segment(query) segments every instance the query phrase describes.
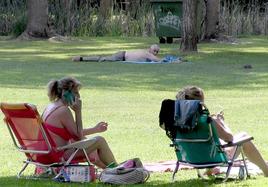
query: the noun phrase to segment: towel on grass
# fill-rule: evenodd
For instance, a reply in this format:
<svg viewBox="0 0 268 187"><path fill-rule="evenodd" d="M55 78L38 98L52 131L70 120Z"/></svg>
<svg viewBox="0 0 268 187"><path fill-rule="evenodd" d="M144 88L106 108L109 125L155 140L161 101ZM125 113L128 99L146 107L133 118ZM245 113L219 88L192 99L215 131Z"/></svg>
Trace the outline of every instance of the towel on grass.
<svg viewBox="0 0 268 187"><path fill-rule="evenodd" d="M128 63L143 64L163 64L176 63L180 63L182 62L182 58L181 57L177 57L172 55L167 55L162 59L160 59L162 60L158 62L152 61L121 61L124 63Z"/></svg>
<svg viewBox="0 0 268 187"><path fill-rule="evenodd" d="M143 164L145 168L146 169L151 172L173 172L175 168L176 164L177 161L159 161L161 162L151 163L145 163ZM248 161L245 162L247 162L248 170L250 175L258 175L262 174L262 171L254 164ZM231 168L230 175L237 175L239 171L239 167L235 167L238 166L239 166L243 163L239 161L238 161L236 162L235 162L233 167ZM182 170L192 169L194 168L186 164L180 163L180 165L179 169ZM219 167L219 172L221 173L225 173L227 169L227 167Z"/></svg>

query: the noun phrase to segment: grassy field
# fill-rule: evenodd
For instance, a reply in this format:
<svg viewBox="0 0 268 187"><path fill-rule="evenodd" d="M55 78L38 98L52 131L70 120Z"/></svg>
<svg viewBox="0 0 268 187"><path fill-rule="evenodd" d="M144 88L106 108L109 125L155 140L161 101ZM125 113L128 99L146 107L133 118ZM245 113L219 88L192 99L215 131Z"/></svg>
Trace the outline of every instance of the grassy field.
<svg viewBox="0 0 268 187"><path fill-rule="evenodd" d="M202 87L205 91L206 103L212 113L224 109L226 119L234 132L245 131L254 136L254 142L268 161L268 139L266 135L268 114L268 37L248 37L240 38L238 43L234 44L216 43L203 43L198 46L199 54L190 54L183 57L189 61L181 64L126 64L118 62L111 63L83 62L71 62L71 56L78 55L110 54L123 49L128 50L144 48L158 41L158 38L82 38L64 42L54 42L42 41L26 42L10 41L0 38L0 102L26 102L36 104L40 113L48 103L46 92L46 85L49 80L56 79L66 76L73 76L79 79L83 85L81 96L83 100L83 121L85 127L91 126L102 120L109 122L109 130L102 134L108 141L118 161L123 161L129 158L138 157L144 162L175 160L176 156L173 149L169 147L169 139L165 136L165 132L159 128L158 117L161 101L166 98L174 99L177 91L185 85L196 85ZM20 167L25 156L21 154L13 147L12 142L4 123L0 120L0 186L66 186L66 184L59 184L49 181L17 180L15 176ZM163 186L268 186L268 180L262 176L258 176L246 181L230 181L225 184L221 184L212 180L206 181L198 180L195 171L180 171L177 177L178 181L172 184L170 182L171 173L154 173L146 184L137 186L145 186L150 185ZM160 57L168 54L179 55L179 43L161 45ZM252 69L243 69L245 64L251 64ZM85 186L102 186L99 182ZM84 186L79 184L68 184L68 186ZM32 173L33 169L29 169L26 174ZM0 119L4 118L1 112Z"/></svg>

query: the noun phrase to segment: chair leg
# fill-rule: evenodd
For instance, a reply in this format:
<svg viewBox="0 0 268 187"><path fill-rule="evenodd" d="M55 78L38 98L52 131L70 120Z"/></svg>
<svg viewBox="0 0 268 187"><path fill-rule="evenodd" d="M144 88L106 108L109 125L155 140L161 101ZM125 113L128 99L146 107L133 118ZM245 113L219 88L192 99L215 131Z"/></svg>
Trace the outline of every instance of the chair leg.
<svg viewBox="0 0 268 187"><path fill-rule="evenodd" d="M90 160L87 153L85 149L82 149L86 158L87 161L89 165L91 165L90 162Z"/></svg>
<svg viewBox="0 0 268 187"><path fill-rule="evenodd" d="M28 160L26 160L25 163L20 171L17 175L17 178L20 178L22 174L29 164Z"/></svg>
<svg viewBox="0 0 268 187"><path fill-rule="evenodd" d="M73 159L76 154L79 150L80 149L76 149L71 155L67 161L66 161L65 165L69 165L70 163Z"/></svg>
<svg viewBox="0 0 268 187"><path fill-rule="evenodd" d="M246 172L247 178L251 178L250 177L246 163L244 155L243 149L241 149L241 154L244 166Z"/></svg>
<svg viewBox="0 0 268 187"><path fill-rule="evenodd" d="M234 155L231 160L228 164L228 166L225 178L223 181L224 182L226 182L229 176L231 168L232 168L235 158L236 155L238 150L238 146L236 146L235 149Z"/></svg>
<svg viewBox="0 0 268 187"><path fill-rule="evenodd" d="M223 181L224 182L226 182L228 179L231 169L233 165L233 162L232 162L228 164L228 169L227 167L226 175Z"/></svg>
<svg viewBox="0 0 268 187"><path fill-rule="evenodd" d="M175 176L175 175L177 172L179 168L179 161L177 161L176 166L173 173L172 178L172 182L174 182Z"/></svg>

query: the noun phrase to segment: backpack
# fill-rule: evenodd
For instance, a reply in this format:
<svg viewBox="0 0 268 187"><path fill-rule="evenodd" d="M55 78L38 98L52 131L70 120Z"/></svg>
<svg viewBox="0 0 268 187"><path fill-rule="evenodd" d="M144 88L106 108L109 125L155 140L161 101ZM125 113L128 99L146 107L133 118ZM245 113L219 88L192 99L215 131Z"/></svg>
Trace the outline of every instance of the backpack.
<svg viewBox="0 0 268 187"><path fill-rule="evenodd" d="M126 184L132 184L143 183L147 181L149 179L150 175L149 171L143 168L143 166L139 158L134 158L136 159L131 159L124 162L118 165L117 167L113 168L107 168L102 171L100 175L99 180L104 183L121 185Z"/></svg>

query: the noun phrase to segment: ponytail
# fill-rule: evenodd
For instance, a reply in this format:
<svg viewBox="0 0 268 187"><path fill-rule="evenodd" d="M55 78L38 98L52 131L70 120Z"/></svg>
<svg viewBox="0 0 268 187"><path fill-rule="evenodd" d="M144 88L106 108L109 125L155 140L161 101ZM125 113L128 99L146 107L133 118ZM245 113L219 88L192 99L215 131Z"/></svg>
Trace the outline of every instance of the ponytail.
<svg viewBox="0 0 268 187"><path fill-rule="evenodd" d="M70 77L65 77L63 78L58 80L54 80L56 79L50 81L47 86L48 91L47 95L48 95L50 101L56 101L56 100L61 98L62 96L62 92L64 91L73 90L74 88L79 89L81 88L81 84L77 79Z"/></svg>
<svg viewBox="0 0 268 187"><path fill-rule="evenodd" d="M59 85L59 81L55 80L51 80L48 84L48 96L50 101L54 101L59 98L61 98L61 94L62 90Z"/></svg>

